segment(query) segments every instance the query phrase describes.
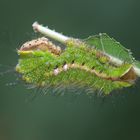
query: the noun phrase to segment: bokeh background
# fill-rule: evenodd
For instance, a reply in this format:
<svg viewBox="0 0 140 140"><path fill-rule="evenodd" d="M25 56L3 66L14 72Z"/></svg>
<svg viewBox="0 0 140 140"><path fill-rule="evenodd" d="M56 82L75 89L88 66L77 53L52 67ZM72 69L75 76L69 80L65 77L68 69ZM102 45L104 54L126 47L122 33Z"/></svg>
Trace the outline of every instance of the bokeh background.
<svg viewBox="0 0 140 140"><path fill-rule="evenodd" d="M40 89L28 89L25 84L17 80L17 75L12 71L17 62L18 58L16 50L20 45L26 41L36 37L35 33L33 32L31 24L35 21L44 24L57 31L62 32L66 35L78 38L85 38L91 35L97 34L101 32L105 32L119 41L126 47L132 50L134 56L140 61L140 45L140 1L136 0L37 0L0 0L0 66L0 70L3 74L0 77L0 140L95 140L125 140L132 139L136 140L140 139L140 83L138 80L135 86L115 92L110 96L105 97L91 96L87 96L84 89L78 89L78 92L69 91L63 96L57 96L53 94L48 95L44 95Z"/></svg>

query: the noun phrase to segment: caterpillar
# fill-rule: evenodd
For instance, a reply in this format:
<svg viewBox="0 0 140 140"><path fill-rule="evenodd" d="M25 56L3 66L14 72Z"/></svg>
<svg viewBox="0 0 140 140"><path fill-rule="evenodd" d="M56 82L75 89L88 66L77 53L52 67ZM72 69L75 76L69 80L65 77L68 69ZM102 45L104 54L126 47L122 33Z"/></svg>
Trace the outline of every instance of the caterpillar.
<svg viewBox="0 0 140 140"><path fill-rule="evenodd" d="M106 34L100 34L89 38L84 40L69 38L50 30L42 26L37 23L36 22L33 26L35 30L43 33L47 33L48 36L54 38L67 46L63 49L53 43L47 38L43 37L29 41L23 44L18 50L19 59L16 68L17 72L22 75L22 79L27 83L32 84L43 87L47 85L50 85L55 88L57 85L62 84L62 86L66 86L72 83L75 83L81 86L87 86L95 90L102 90L105 95L110 94L113 90L120 89L124 87L129 87L133 85L139 76L138 69L139 62L134 60L130 52L113 39L112 39ZM112 51L112 46L116 48L114 48ZM115 53L114 49L118 52Z"/></svg>

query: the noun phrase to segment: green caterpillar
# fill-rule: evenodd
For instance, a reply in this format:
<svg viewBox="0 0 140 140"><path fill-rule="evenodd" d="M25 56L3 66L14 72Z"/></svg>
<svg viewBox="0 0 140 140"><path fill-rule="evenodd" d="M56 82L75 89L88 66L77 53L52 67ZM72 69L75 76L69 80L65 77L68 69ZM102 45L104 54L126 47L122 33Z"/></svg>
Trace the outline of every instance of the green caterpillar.
<svg viewBox="0 0 140 140"><path fill-rule="evenodd" d="M50 85L55 88L58 85L67 86L72 83L75 83L81 86L87 86L95 90L102 90L104 94L108 94L112 91L116 89L120 89L124 87L128 87L133 85L138 76L139 76L136 71L139 65L139 62L134 60L134 59L128 50L126 49L120 44L113 39L111 39L108 35L104 34L99 34L99 35L91 37L85 40L74 39L70 38L66 39L65 44L66 48L62 49L58 46L55 45L45 37L39 38L35 40L29 41L22 45L18 52L20 58L16 67L16 71L22 75L22 79L28 83L33 84L39 86L43 86ZM37 27L34 29L39 30Z"/></svg>

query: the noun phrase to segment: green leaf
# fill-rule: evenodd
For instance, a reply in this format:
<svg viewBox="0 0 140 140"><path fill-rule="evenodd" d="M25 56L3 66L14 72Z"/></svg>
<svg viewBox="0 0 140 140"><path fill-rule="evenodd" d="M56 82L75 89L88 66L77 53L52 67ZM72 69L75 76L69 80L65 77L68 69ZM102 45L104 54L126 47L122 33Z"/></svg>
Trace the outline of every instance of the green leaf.
<svg viewBox="0 0 140 140"><path fill-rule="evenodd" d="M118 42L114 39L109 37L106 33L100 33L99 35L91 36L83 41L90 47L94 47L99 50L105 53L118 59L128 63L133 63L134 58L133 57L131 51L125 48Z"/></svg>

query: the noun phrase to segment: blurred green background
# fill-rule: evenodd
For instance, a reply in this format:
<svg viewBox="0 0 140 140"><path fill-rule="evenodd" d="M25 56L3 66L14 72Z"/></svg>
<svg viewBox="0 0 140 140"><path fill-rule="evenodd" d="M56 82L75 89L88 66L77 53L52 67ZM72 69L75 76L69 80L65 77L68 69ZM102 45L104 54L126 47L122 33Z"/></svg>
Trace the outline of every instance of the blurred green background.
<svg viewBox="0 0 140 140"><path fill-rule="evenodd" d="M44 95L41 90L29 89L21 82L16 80L18 76L13 71L0 76L0 140L94 140L125 140L132 139L136 140L140 139L140 96L139 92L140 90L139 81L136 82L136 85L130 88L114 92L111 96L105 97L87 96L84 89L80 89L76 92L71 91L67 91L68 93L62 96L50 95ZM28 40L30 40L36 36L32 29L32 22L37 21L53 29L66 35L78 38L85 38L90 35L97 34L101 32L105 32L120 42L126 47L132 50L134 56L140 61L139 51L140 52L139 42L140 32L140 1L136 0L38 0L40 1L34 0L0 0L0 65L0 71L6 72L12 70L17 63L18 58L16 50L23 43Z"/></svg>

